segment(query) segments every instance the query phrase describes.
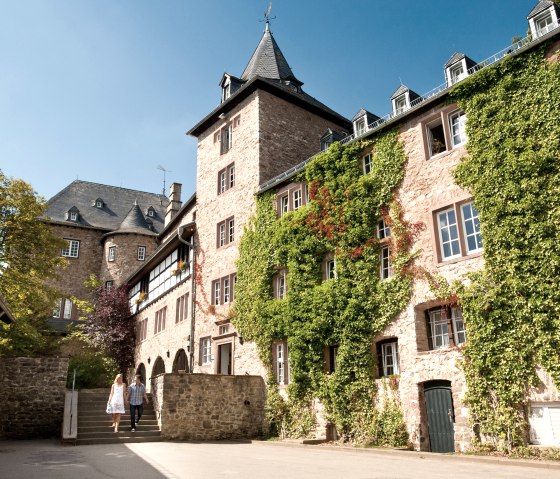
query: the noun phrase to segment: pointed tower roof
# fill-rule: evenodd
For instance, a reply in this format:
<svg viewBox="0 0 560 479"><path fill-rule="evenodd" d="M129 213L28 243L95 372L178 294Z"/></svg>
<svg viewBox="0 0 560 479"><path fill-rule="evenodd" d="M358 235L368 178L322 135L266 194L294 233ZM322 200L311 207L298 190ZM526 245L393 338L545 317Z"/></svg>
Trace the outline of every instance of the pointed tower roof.
<svg viewBox="0 0 560 479"><path fill-rule="evenodd" d="M304 84L296 78L291 69L274 38L270 30L268 20L267 22L263 36L245 69L240 79L247 81L257 76L269 79L284 81L290 81L300 86Z"/></svg>
<svg viewBox="0 0 560 479"><path fill-rule="evenodd" d="M122 233L131 233L150 234L154 234L153 229L144 216L136 201L134 205L131 209L118 228L117 232Z"/></svg>

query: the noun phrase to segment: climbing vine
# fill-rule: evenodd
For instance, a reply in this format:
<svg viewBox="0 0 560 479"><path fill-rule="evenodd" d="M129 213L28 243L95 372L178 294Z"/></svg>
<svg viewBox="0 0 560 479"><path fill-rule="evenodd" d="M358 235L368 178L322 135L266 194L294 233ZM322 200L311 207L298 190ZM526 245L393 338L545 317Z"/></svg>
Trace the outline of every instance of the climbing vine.
<svg viewBox="0 0 560 479"><path fill-rule="evenodd" d="M464 349L464 370L468 387L467 401L475 428L484 436L509 447L523 443L527 424L522 411L529 388L538 384L536 368L543 367L560 387L560 103L557 98L560 87L560 65L546 58L548 44L535 51L509 58L493 67L485 69L455 87L450 96L466 111L469 155L459 165L455 174L457 183L471 192L480 215L484 244L485 269L472 275L470 285L456 288L468 327L468 341Z"/></svg>
<svg viewBox="0 0 560 479"><path fill-rule="evenodd" d="M336 425L339 434L366 441L363 431L382 430L377 425L392 422L392 439L386 439L387 434L377 434L378 439L401 445L409 440L398 407L392 403L391 414L382 418L375 408L376 388L374 373L376 358L372 348L373 340L407 304L411 290L410 266L414 258L409 248L418 226L406 224L394 192L402 180L407 159L396 131L389 131L372 140L343 145L336 143L327 151L314 158L296 181L307 180L311 201L307 206L279 217L273 205L274 193L265 193L258 197L256 214L242 236L237 271L235 314L233 321L241 336L257 344L261 359L271 372L269 384L269 420L289 435L306 435L312 429L312 421L301 411L309 408L313 398L319 398L325 406L328 419ZM290 362L290 380L287 404L279 397L272 375L272 342L287 340ZM389 280L379 280L380 242L376 234L377 222L383 216L393 231L391 247L394 276ZM287 270L287 297L273 300L272 288L273 277L279 267ZM335 372L327 373L325 369L325 348L338 345ZM322 269L327 254L335 258L336 279L323 280ZM362 154L372 152L372 171L365 176L362 171Z"/></svg>

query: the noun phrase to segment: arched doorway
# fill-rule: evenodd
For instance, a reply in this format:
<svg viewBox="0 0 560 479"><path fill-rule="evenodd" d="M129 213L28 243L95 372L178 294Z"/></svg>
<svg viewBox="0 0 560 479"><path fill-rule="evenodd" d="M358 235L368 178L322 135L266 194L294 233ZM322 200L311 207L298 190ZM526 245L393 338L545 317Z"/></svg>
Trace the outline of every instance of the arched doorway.
<svg viewBox="0 0 560 479"><path fill-rule="evenodd" d="M165 373L165 365L163 359L160 357L158 357L155 362L153 367L151 376L153 377L158 375L161 374Z"/></svg>
<svg viewBox="0 0 560 479"><path fill-rule="evenodd" d="M177 353L175 357L173 365L172 372L184 371L188 371L188 362L186 353L184 349L180 349Z"/></svg>
<svg viewBox="0 0 560 479"><path fill-rule="evenodd" d="M146 380L146 369L144 364L142 363L140 363L136 370L136 374L141 376L141 380L144 384ZM130 382L132 383L133 379L132 378Z"/></svg>
<svg viewBox="0 0 560 479"><path fill-rule="evenodd" d="M425 403L428 421L428 426L431 449L432 452L454 452L454 425L455 419L452 395L451 390L451 382L444 380L435 380L424 383L424 393Z"/></svg>

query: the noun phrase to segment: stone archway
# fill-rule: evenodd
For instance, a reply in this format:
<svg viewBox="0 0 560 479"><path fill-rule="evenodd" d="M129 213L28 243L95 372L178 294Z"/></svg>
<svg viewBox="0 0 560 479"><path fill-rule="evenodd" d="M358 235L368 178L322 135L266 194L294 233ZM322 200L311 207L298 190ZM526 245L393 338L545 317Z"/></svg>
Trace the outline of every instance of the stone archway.
<svg viewBox="0 0 560 479"><path fill-rule="evenodd" d="M177 351L173 364L172 371L173 372L186 371L190 370L188 368L188 361L186 353L184 349L181 349Z"/></svg>

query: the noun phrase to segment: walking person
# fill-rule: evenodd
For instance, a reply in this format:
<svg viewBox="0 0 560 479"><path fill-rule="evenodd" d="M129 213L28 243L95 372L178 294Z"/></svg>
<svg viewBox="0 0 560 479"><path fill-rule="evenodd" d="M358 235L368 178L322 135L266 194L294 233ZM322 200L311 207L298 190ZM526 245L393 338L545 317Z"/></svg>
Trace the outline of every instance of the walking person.
<svg viewBox="0 0 560 479"><path fill-rule="evenodd" d="M125 397L126 385L123 381L122 374L118 374L115 378L114 382L111 389L108 402L111 406L111 410L113 423L112 426L115 432L118 432L121 415L125 413Z"/></svg>
<svg viewBox="0 0 560 479"><path fill-rule="evenodd" d="M126 400L129 404L130 412L131 432L136 432L136 426L143 414L143 400L145 399L146 403L149 404L149 400L146 393L146 389L142 381L141 375L137 374L135 377L135 382L127 388Z"/></svg>

